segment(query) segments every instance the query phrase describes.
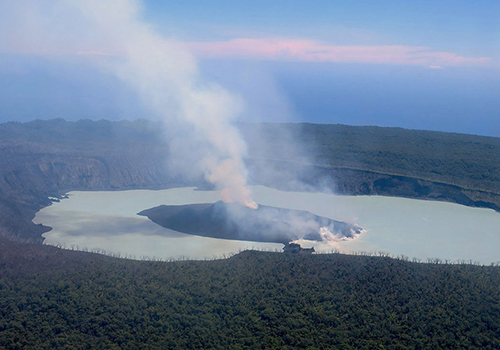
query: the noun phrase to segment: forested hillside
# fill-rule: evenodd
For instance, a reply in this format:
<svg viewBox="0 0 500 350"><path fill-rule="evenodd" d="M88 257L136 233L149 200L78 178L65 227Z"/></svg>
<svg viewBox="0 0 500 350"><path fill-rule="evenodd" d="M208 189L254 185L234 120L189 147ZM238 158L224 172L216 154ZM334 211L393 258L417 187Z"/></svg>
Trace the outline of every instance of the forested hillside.
<svg viewBox="0 0 500 350"><path fill-rule="evenodd" d="M386 127L335 125L303 123L299 124L246 124L242 130L249 140L255 139L257 134L265 135L261 139L267 140L271 145L262 152L251 147L250 154L255 157L302 162L308 161L314 165L329 168L333 167L341 169L364 170L377 173L402 176L454 185L470 189L500 193L500 138L462 134ZM300 145L295 153L288 153L279 147L281 140L272 135L288 135L290 140L294 140Z"/></svg>
<svg viewBox="0 0 500 350"><path fill-rule="evenodd" d="M318 140L316 151L316 159L320 164L352 167L414 177L447 183L467 188L500 192L500 138L461 134L415 130L407 130L399 128L357 127L342 125L323 125L319 128L312 124L306 124L302 126L305 140Z"/></svg>
<svg viewBox="0 0 500 350"><path fill-rule="evenodd" d="M320 255L270 253L246 251L226 260L165 262L131 261L37 245L29 245L0 240L0 348L13 349L33 348L38 349L70 348L81 349L402 349L499 349L500 342L500 267L484 267L467 265L422 264L382 257L349 256L340 254Z"/></svg>

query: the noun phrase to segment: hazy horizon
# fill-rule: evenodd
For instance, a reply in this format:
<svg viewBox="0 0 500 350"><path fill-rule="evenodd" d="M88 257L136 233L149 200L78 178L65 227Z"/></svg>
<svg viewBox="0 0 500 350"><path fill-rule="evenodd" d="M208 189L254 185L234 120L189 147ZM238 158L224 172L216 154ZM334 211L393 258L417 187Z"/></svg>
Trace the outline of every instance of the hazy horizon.
<svg viewBox="0 0 500 350"><path fill-rule="evenodd" d="M335 124L388 126L493 136L500 136L500 100L496 96L500 90L500 31L496 21L500 13L500 4L494 1L454 1L406 3L388 0L354 3L340 1L304 3L278 1L270 4L259 1L233 4L218 0L209 4L199 1L178 2L131 1L139 7L139 19L166 38L172 39L196 57L200 74L204 81L217 82L229 91L244 98L246 107L238 120L253 122L303 122ZM89 30L84 21L72 20L74 15L58 2L50 5L41 0L31 0L21 3L8 0L0 4L0 102L2 109L0 122L61 118L69 120L90 119L122 120L153 117L135 91L101 66L120 59L122 53L117 46Z"/></svg>

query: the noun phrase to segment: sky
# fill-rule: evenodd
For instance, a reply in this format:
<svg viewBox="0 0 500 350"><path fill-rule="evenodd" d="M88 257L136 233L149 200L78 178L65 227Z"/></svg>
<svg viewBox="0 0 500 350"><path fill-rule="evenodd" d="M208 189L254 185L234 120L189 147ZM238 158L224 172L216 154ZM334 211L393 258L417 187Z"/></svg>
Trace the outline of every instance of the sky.
<svg viewBox="0 0 500 350"><path fill-rule="evenodd" d="M206 82L216 82L241 97L245 106L238 120L262 122L303 122L387 126L467 133L500 137L500 19L500 1L462 1L456 0L426 1L377 0L281 1L223 1L161 1L145 0L137 3L140 19L162 36L175 42L195 56L200 74ZM73 120L85 118L118 120L152 117L137 92L103 68L107 60L120 60L120 48L89 28L85 20L57 0L0 0L0 122L58 118Z"/></svg>

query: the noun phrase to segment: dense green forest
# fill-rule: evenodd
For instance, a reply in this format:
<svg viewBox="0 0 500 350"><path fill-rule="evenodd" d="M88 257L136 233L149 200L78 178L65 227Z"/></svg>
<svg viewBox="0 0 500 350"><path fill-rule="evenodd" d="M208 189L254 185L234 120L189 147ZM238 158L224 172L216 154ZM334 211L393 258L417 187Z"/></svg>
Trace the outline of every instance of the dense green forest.
<svg viewBox="0 0 500 350"><path fill-rule="evenodd" d="M45 246L21 244L0 240L0 348L13 349L251 349L500 349L500 267L418 263L384 257L352 256L338 254L320 255L273 253L246 251L225 260L164 262L123 260L89 253L67 251Z"/></svg>

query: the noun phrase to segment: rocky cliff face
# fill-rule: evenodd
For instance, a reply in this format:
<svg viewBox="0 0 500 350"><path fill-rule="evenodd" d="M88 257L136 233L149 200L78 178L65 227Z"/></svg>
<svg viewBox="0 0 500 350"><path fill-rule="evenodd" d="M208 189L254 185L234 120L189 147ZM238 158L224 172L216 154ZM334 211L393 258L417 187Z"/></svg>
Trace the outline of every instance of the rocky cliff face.
<svg viewBox="0 0 500 350"><path fill-rule="evenodd" d="M47 197L57 197L70 190L102 190L168 187L172 179L168 175L164 160L144 157L120 156L114 155L106 157L95 158L87 156L47 155L36 155L24 153L9 157L13 164L6 168L2 168L0 175L0 226L5 228L9 233L20 237L31 238L36 241L40 240L39 235L48 229L30 223L34 215L41 207L51 204Z"/></svg>
<svg viewBox="0 0 500 350"><path fill-rule="evenodd" d="M93 144L85 142L85 134L68 141L63 145L57 144L64 141L59 138L57 141L37 140L32 141L22 137L13 138L11 134L3 137L0 142L0 226L3 230L0 234L13 238L25 239L42 242L41 233L46 232L48 228L33 224L31 220L39 209L51 203L48 197L57 197L70 190L101 190L168 187L173 180L168 174L166 157L167 149L165 144L156 139L145 142L140 134L130 138L130 133L119 133L111 139L101 139ZM42 133L46 130L38 130Z"/></svg>
<svg viewBox="0 0 500 350"><path fill-rule="evenodd" d="M490 208L500 212L500 195L492 191L463 188L459 186L436 181L426 180L408 176L386 174L374 171L327 166L302 166L291 162L258 160L248 162L256 183L284 190L291 190L299 182L302 190L320 190L327 189L339 194L352 195L379 195L443 201L456 203L468 206ZM272 178L269 174L273 174Z"/></svg>

